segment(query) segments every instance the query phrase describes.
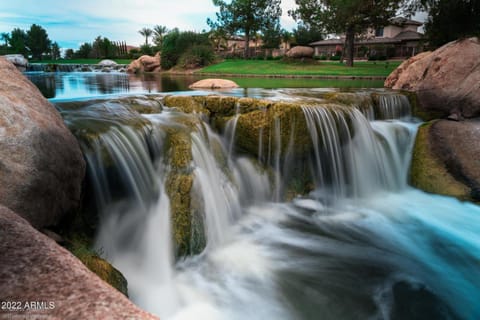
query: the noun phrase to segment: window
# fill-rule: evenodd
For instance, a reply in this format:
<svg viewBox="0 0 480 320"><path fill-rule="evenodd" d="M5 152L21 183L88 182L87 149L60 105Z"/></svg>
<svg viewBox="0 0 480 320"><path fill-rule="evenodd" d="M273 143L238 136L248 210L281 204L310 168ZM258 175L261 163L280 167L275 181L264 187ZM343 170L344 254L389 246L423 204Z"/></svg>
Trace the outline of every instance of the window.
<svg viewBox="0 0 480 320"><path fill-rule="evenodd" d="M378 37L383 37L384 32L384 28L383 27L381 28L377 28L375 31L375 36Z"/></svg>

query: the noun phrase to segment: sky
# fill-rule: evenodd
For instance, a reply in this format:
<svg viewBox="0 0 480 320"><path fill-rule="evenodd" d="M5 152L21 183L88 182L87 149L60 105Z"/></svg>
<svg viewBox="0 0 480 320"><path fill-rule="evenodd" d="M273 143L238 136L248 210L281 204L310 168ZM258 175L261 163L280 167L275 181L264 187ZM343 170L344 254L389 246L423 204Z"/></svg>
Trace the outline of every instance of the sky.
<svg viewBox="0 0 480 320"><path fill-rule="evenodd" d="M215 19L215 13L219 9L213 5L212 0L0 0L0 32L10 32L16 27L27 31L33 23L41 25L47 32L51 40L58 42L61 48L65 49L69 48L76 49L84 42L92 42L98 36L106 37L113 41L126 41L128 45L140 46L145 39L137 32L144 27L152 28L156 25L163 25L170 29L177 27L181 30L198 31L210 29L206 23L207 18ZM282 27L290 31L296 25L292 18L288 17L287 11L295 7L295 0L281 0L283 13L281 20Z"/></svg>

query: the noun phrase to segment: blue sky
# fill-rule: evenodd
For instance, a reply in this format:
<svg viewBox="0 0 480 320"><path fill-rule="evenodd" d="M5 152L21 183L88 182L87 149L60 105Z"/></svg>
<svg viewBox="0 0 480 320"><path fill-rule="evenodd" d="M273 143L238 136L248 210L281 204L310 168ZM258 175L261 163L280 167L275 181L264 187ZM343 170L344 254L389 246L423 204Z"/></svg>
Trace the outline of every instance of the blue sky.
<svg viewBox="0 0 480 320"><path fill-rule="evenodd" d="M17 27L27 31L32 23L40 25L46 29L52 41L57 41L63 49L70 48L77 49L82 42L91 42L99 35L106 37L113 41L125 41L130 45L140 45L145 40L137 31L144 27L152 27L156 25L164 25L170 29L176 27L182 30L200 31L204 29L209 29L206 23L207 17L214 18L217 8L213 6L212 0L73 0L0 0L0 32L9 32ZM293 0L282 0L283 16L281 21L284 28L291 29L296 26L294 21L287 15L287 11L295 6Z"/></svg>

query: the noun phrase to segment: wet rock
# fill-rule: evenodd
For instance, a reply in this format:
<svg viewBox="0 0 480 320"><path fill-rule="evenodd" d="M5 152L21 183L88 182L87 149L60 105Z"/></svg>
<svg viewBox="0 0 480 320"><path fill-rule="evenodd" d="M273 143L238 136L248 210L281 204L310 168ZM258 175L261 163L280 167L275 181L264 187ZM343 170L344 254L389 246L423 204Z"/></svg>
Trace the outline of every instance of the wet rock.
<svg viewBox="0 0 480 320"><path fill-rule="evenodd" d="M239 86L234 82L230 80L224 79L204 79L199 81L198 81L190 85L189 88L194 89L223 89L238 88Z"/></svg>
<svg viewBox="0 0 480 320"><path fill-rule="evenodd" d="M418 109L417 115L426 120L437 118L443 118L455 113L465 118L472 118L480 115L480 38L469 38L455 41L447 44L429 54L424 53L403 64L389 76L385 82L385 86L395 89L412 91L416 93L418 98Z"/></svg>
<svg viewBox="0 0 480 320"><path fill-rule="evenodd" d="M59 113L42 95L39 90L18 71L11 63L0 57L0 202L26 219L36 228L55 225L66 215L71 214L78 208L80 201L81 187L85 171L85 163L77 141L66 127Z"/></svg>
<svg viewBox="0 0 480 320"><path fill-rule="evenodd" d="M304 46L298 46L291 48L286 54L287 57L294 58L312 58L314 54L314 50L312 47Z"/></svg>
<svg viewBox="0 0 480 320"><path fill-rule="evenodd" d="M161 70L160 63L160 53L155 54L157 55L153 56L144 55L133 61L130 64L127 68L127 72L132 73L156 72L157 72Z"/></svg>
<svg viewBox="0 0 480 320"><path fill-rule="evenodd" d="M139 309L122 294L104 282L97 276L91 272L76 258L72 254L49 238L33 228L28 222L7 208L0 206L0 271L0 301L20 301L23 307L26 302L35 302L44 303L45 307L40 310L22 308L22 311L0 310L0 318L17 317L21 318L78 319L158 319L152 315Z"/></svg>
<svg viewBox="0 0 480 320"><path fill-rule="evenodd" d="M433 121L419 128L413 153L410 176L412 185L423 190L434 193L453 196L463 200L479 201L478 192L480 185L480 147L477 142L480 136L480 120L467 120L460 122L444 120Z"/></svg>

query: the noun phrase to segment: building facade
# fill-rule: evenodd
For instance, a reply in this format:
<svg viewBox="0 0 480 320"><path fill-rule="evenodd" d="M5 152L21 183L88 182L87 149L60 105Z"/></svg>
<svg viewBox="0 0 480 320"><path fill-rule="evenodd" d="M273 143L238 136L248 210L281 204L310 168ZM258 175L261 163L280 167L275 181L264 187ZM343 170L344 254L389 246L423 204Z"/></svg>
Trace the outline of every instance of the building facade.
<svg viewBox="0 0 480 320"><path fill-rule="evenodd" d="M404 18L394 18L389 25L376 29L370 28L363 34L358 37L355 41L354 57L357 59L382 58L403 58L410 57L422 51L423 51L423 34L418 32L418 28L423 25L420 22ZM314 42L309 45L314 48L316 56L321 56L328 57L338 55L343 49L345 38L344 36L337 39L330 39Z"/></svg>

